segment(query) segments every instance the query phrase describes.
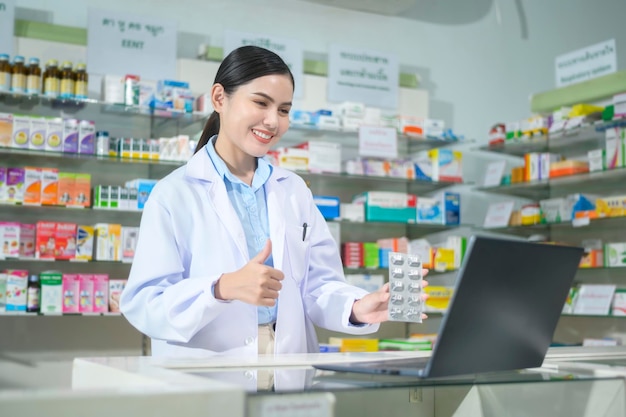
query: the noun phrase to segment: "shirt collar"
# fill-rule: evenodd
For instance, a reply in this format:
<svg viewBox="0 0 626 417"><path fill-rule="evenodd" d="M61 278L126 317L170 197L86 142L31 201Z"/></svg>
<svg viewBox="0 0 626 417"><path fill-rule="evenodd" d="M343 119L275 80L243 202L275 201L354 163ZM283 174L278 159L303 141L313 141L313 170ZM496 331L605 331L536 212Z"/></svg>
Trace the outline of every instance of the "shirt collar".
<svg viewBox="0 0 626 417"><path fill-rule="evenodd" d="M212 163L219 176L232 183L244 184L241 180L232 174L223 160L216 152L214 143L217 139L217 134L210 139L205 147ZM272 166L263 158L257 158L257 167L255 171L251 188L255 191L266 183L272 173Z"/></svg>

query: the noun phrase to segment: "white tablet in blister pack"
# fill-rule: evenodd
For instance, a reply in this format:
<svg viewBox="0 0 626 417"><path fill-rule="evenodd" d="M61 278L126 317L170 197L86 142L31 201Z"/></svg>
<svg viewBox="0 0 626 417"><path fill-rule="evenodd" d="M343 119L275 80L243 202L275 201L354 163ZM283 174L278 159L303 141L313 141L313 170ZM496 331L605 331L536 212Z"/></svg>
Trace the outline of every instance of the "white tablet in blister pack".
<svg viewBox="0 0 626 417"><path fill-rule="evenodd" d="M422 295L422 263L419 256L395 252L389 252L389 276L390 298L388 307L389 321L397 321L421 323L422 321L423 304Z"/></svg>

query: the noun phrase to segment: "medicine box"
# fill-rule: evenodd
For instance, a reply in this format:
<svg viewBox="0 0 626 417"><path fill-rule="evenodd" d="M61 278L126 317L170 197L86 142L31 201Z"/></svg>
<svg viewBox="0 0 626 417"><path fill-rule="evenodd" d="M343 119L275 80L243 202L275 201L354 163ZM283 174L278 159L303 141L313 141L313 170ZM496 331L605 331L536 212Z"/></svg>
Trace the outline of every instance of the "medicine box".
<svg viewBox="0 0 626 417"><path fill-rule="evenodd" d="M79 312L84 313L89 313L93 312L94 292L94 282L91 274L78 274L79 286Z"/></svg>
<svg viewBox="0 0 626 417"><path fill-rule="evenodd" d="M62 279L62 309L63 313L79 313L79 279L77 274L63 274Z"/></svg>
<svg viewBox="0 0 626 417"><path fill-rule="evenodd" d="M356 196L352 203L364 204L365 216L366 221L397 222L415 223L416 209L417 198L415 195L399 192L375 191L369 191Z"/></svg>
<svg viewBox="0 0 626 417"><path fill-rule="evenodd" d="M24 270L10 270L6 270L6 311L26 311L27 293L27 287L28 271Z"/></svg>
<svg viewBox="0 0 626 417"><path fill-rule="evenodd" d="M93 306L92 311L97 313L101 313L108 312L109 292L109 276L106 274L92 274L93 288Z"/></svg>
<svg viewBox="0 0 626 417"><path fill-rule="evenodd" d="M63 312L63 281L61 272L53 271L47 271L40 274L41 295L40 310L43 314L59 314Z"/></svg>
<svg viewBox="0 0 626 417"><path fill-rule="evenodd" d="M89 225L77 225L76 249L76 253L75 258L81 260L85 260L90 261L93 257L93 250L94 246L95 230L93 226Z"/></svg>
<svg viewBox="0 0 626 417"><path fill-rule="evenodd" d="M432 181L462 182L462 152L449 149L445 149L436 149L429 151L429 155L432 161Z"/></svg>
<svg viewBox="0 0 626 417"><path fill-rule="evenodd" d="M45 151L52 151L61 152L63 149L63 140L64 124L63 119L59 118L52 118L47 120L47 127L46 134Z"/></svg>
<svg viewBox="0 0 626 417"><path fill-rule="evenodd" d="M7 169L6 192L6 202L12 204L23 204L24 192L25 172L24 168L16 167L11 167Z"/></svg>
<svg viewBox="0 0 626 417"><path fill-rule="evenodd" d="M336 219L340 217L340 201L339 197L331 196L312 196L315 204L325 219Z"/></svg>
<svg viewBox="0 0 626 417"><path fill-rule="evenodd" d="M36 150L45 150L46 140L47 124L48 126L47 120L43 118L31 117L30 120L30 128L29 149Z"/></svg>
<svg viewBox="0 0 626 417"><path fill-rule="evenodd" d="M30 118L26 116L22 116L14 115L13 122L12 143L12 147L17 148L29 148L30 128Z"/></svg>
<svg viewBox="0 0 626 417"><path fill-rule="evenodd" d="M21 227L20 223L14 222L0 222L0 259L5 258L16 258L20 256L20 237Z"/></svg>
<svg viewBox="0 0 626 417"><path fill-rule="evenodd" d="M604 249L604 258L606 267L622 267L626 266L626 242L618 242L614 243L606 243Z"/></svg>
<svg viewBox="0 0 626 417"><path fill-rule="evenodd" d="M23 258L35 258L36 234L36 228L34 224L25 224L21 223L20 226L20 247L19 256Z"/></svg>

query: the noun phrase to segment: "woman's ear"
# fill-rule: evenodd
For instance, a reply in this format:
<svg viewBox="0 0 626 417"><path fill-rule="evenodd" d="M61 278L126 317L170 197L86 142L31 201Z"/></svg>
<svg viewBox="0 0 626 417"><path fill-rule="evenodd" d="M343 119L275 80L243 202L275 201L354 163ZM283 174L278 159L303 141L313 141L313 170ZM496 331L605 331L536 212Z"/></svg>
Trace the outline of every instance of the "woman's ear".
<svg viewBox="0 0 626 417"><path fill-rule="evenodd" d="M213 108L217 113L220 113L224 105L225 98L226 96L224 88L221 84L215 83L211 89L211 100Z"/></svg>

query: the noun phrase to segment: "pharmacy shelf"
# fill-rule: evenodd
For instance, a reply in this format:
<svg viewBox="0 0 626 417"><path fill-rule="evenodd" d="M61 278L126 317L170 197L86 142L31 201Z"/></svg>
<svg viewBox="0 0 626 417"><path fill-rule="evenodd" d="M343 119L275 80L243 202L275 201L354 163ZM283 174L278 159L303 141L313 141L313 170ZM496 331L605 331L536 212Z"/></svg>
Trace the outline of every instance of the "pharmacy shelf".
<svg viewBox="0 0 626 417"><path fill-rule="evenodd" d="M603 191L608 191L619 189L626 180L626 167L617 169L579 174L553 178L546 180L519 183L490 187L477 187L476 190L495 194L507 195L535 200L558 197L575 193L592 193L598 195L602 195Z"/></svg>
<svg viewBox="0 0 626 417"><path fill-rule="evenodd" d="M340 223L341 241L362 242L374 241L383 238L405 236L410 239L414 239L435 233L458 229L461 227L470 227L467 225L459 225L455 226L438 224L423 224L390 222L355 222L343 220L329 220L328 223Z"/></svg>
<svg viewBox="0 0 626 417"><path fill-rule="evenodd" d="M109 209L85 208L78 208L58 206L24 205L0 204L0 221L10 221L18 216L21 223L35 223L38 221L52 221L67 222L91 225L97 223L112 223L117 224L121 223L125 226L138 226L142 213L141 211L133 211Z"/></svg>
<svg viewBox="0 0 626 417"><path fill-rule="evenodd" d="M129 137L146 138L145 132L152 131L154 137L166 137L183 132L188 134L200 131L208 115L203 113L193 112L193 113L171 110L160 110L143 107L108 103L92 99L57 99L34 95L0 92L0 112L51 117L73 118L95 121L99 130L106 130L112 132L112 137L124 136Z"/></svg>
<svg viewBox="0 0 626 417"><path fill-rule="evenodd" d="M38 274L47 271L58 271L69 274L86 273L108 274L110 279L127 279L130 273L131 263L108 261L46 260L40 260L32 258L6 258L0 260L0 270L10 269L21 270L26 270L31 274Z"/></svg>
<svg viewBox="0 0 626 417"><path fill-rule="evenodd" d="M46 313L36 312L14 311L4 311L0 313L0 317L8 317L12 316L27 317L40 317L44 316L49 317L55 317L62 316L66 317L70 316L74 317L78 316L85 317L122 317L121 313L112 312L98 313Z"/></svg>
<svg viewBox="0 0 626 417"><path fill-rule="evenodd" d="M315 173L304 171L296 171L296 173L306 181L311 183L322 181L336 187L341 184L354 190L354 194L358 193L360 189L369 190L380 188L391 191L390 187L399 187L404 190L408 190L409 193L418 194L433 192L452 186L465 185L469 185L468 183L450 182L441 182L417 179L397 178L391 177L375 176L355 175L343 173Z"/></svg>
<svg viewBox="0 0 626 417"><path fill-rule="evenodd" d="M178 167L184 165L185 161L173 161L157 159L158 160L142 159L135 159L87 154L67 153L11 148L0 148L0 154L12 159L25 158L44 161L51 159L61 159L70 161L73 160L94 161L105 164L111 164L128 166L131 165L163 165L171 167Z"/></svg>
<svg viewBox="0 0 626 417"><path fill-rule="evenodd" d="M305 141L322 141L342 144L342 148L358 148L358 140L359 134L357 130L341 130L319 129L314 126L295 124L291 124L289 131L280 139L279 146L292 146L297 145ZM431 137L426 137L398 134L398 154L401 155L406 152L411 153L443 147L471 143L471 141L442 139Z"/></svg>
<svg viewBox="0 0 626 417"><path fill-rule="evenodd" d="M516 156L522 156L527 153L536 152L547 152L568 155L582 155L593 149L604 148L605 138L605 130L612 127L624 125L624 120L610 121L612 122L597 121L592 123L588 123L567 131L546 135L538 135L516 139L507 140L504 144L481 146L479 150L499 153Z"/></svg>
<svg viewBox="0 0 626 417"><path fill-rule="evenodd" d="M522 235L548 233L552 231L566 231L570 230L578 232L582 230L589 231L595 231L600 232L604 230L620 230L626 227L626 215L619 217L613 217L596 219L592 219L587 222L585 219L576 219L574 223L569 221L558 223L541 224L501 227L502 228L483 228L477 227L476 229L482 232L497 233L518 234Z"/></svg>

